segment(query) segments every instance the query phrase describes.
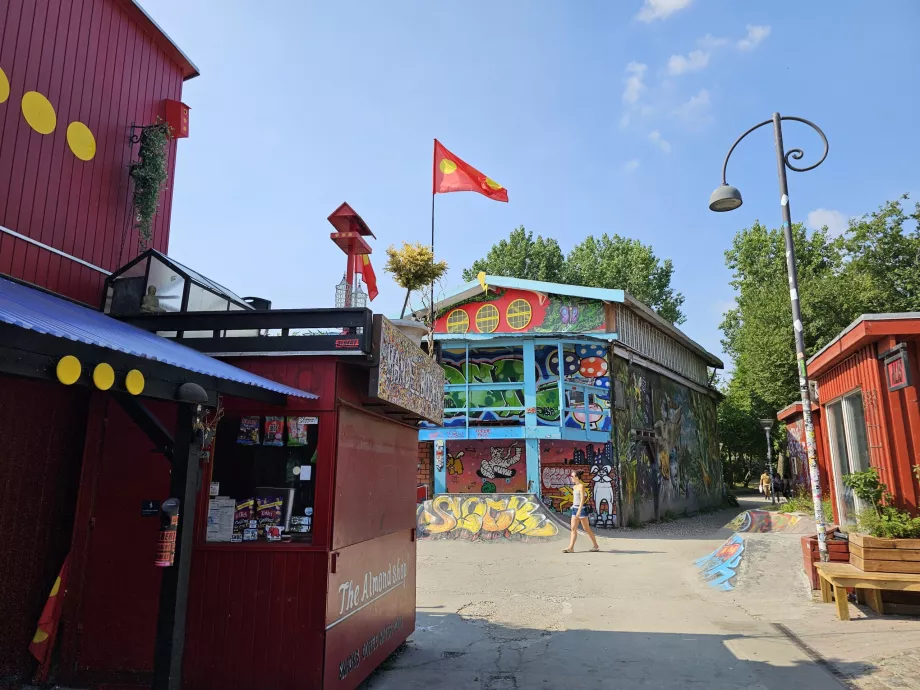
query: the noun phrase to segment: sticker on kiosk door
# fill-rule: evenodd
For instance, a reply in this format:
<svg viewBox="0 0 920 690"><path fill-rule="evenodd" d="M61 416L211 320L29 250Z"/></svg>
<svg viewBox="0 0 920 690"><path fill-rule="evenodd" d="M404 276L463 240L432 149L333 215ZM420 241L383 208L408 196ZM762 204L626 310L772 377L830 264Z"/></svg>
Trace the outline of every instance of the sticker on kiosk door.
<svg viewBox="0 0 920 690"><path fill-rule="evenodd" d="M416 543L411 540L411 529L401 531L341 549L330 557L330 568L334 558L336 573L330 573L326 607L326 634L324 676L324 689L349 690L355 688L413 632L415 627L416 583Z"/></svg>

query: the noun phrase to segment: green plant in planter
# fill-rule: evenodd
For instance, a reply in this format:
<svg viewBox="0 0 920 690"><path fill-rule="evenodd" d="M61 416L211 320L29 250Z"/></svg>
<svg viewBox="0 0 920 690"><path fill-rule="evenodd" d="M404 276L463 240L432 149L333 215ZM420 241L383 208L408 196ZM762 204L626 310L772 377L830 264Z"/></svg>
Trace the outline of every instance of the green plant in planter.
<svg viewBox="0 0 920 690"><path fill-rule="evenodd" d="M881 538L920 538L920 517L912 517L909 513L900 510L893 505L894 497L889 493L885 484L880 481L876 467L866 471L853 473L843 477L844 484L853 491L861 501L872 506L863 510L857 517L857 526L859 531Z"/></svg>
<svg viewBox="0 0 920 690"><path fill-rule="evenodd" d="M168 174L168 144L172 134L168 124L159 120L156 124L143 128L140 138L140 147L137 160L130 163L129 173L134 183L133 201L135 217L135 226L140 236L140 250L146 249L151 239L153 219L157 211L160 193Z"/></svg>

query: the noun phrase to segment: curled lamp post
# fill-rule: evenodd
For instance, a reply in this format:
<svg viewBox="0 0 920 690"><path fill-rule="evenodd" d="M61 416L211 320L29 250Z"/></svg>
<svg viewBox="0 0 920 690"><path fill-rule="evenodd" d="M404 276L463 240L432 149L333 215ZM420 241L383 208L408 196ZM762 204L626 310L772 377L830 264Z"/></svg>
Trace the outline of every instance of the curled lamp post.
<svg viewBox="0 0 920 690"><path fill-rule="evenodd" d="M771 431L773 426L773 420L768 418L766 419L760 419L759 421L766 434L768 472L770 479L770 489L771 501L774 505L777 502L774 487L774 475L772 457Z"/></svg>
<svg viewBox="0 0 920 690"><path fill-rule="evenodd" d="M812 419L802 321L798 290L797 274L791 225L786 168L798 172L809 171L819 166L827 157L829 146L826 136L818 126L806 119L774 113L772 119L763 121L746 131L734 142L724 160L722 172L722 184L711 195L709 209L718 212L731 211L743 205L740 190L727 184L726 171L730 156L739 143L750 133L772 123L776 151L787 268L796 350L798 376L806 438L806 445L820 558L822 562L828 562L825 519L823 513L820 480L817 463L815 433ZM783 142L782 125L783 120L805 123L821 136L824 148L821 158L815 164L799 168L791 162L801 160L805 152L796 148L785 151Z"/></svg>

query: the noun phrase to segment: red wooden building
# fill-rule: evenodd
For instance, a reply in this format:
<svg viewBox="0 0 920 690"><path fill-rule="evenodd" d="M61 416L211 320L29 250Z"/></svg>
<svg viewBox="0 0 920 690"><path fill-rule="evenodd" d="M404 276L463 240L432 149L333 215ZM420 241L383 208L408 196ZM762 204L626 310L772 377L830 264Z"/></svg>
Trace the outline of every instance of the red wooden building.
<svg viewBox="0 0 920 690"><path fill-rule="evenodd" d="M816 428L819 464L822 472L822 483L827 479L834 506L834 520L841 525L853 522L860 508L859 501L842 483L842 477L849 473L875 467L900 507L917 514L920 497L920 481L912 469L920 463L920 408L917 397L920 313L901 314L869 314L861 316L808 361L809 376L817 383L820 411ZM801 405L788 408L778 415L794 428L801 418Z"/></svg>
<svg viewBox="0 0 920 690"><path fill-rule="evenodd" d="M0 9L0 449L0 683L52 679L69 685L203 689L237 687L354 688L413 630L415 603L415 468L418 418L440 422L444 384L440 369L390 323L365 309L271 310L268 301L241 297L166 256L177 140L168 143L169 181L161 193L149 250L139 254L129 164L137 158L137 129L176 117L175 138L188 135L188 109L180 104L182 81L197 75L195 67L133 0L8 0ZM55 630L36 625L47 601L63 601ZM166 498L178 498L179 513L171 528ZM265 512L248 515L247 497ZM41 665L30 655L30 644L44 656ZM51 589L66 562L61 589ZM411 378L430 369L423 385Z"/></svg>

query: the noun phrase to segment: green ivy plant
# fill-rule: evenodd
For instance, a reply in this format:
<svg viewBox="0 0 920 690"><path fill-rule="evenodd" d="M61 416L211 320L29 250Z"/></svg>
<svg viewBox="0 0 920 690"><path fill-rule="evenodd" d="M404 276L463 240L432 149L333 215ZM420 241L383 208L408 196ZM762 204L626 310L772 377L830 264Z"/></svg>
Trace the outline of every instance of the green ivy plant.
<svg viewBox="0 0 920 690"><path fill-rule="evenodd" d="M140 138L140 147L137 161L130 162L129 173L134 183L133 199L135 218L135 225L140 237L139 245L141 250L147 249L152 236L152 223L158 207L159 197L168 175L168 147L171 131L168 124L159 120L153 125L143 128Z"/></svg>
<svg viewBox="0 0 920 690"><path fill-rule="evenodd" d="M862 511L857 518L858 530L879 538L920 538L920 517L912 517L909 513L900 510L894 506L894 497L889 493L886 485L881 482L876 467L866 471L852 473L843 477L843 482L863 502L870 506Z"/></svg>

